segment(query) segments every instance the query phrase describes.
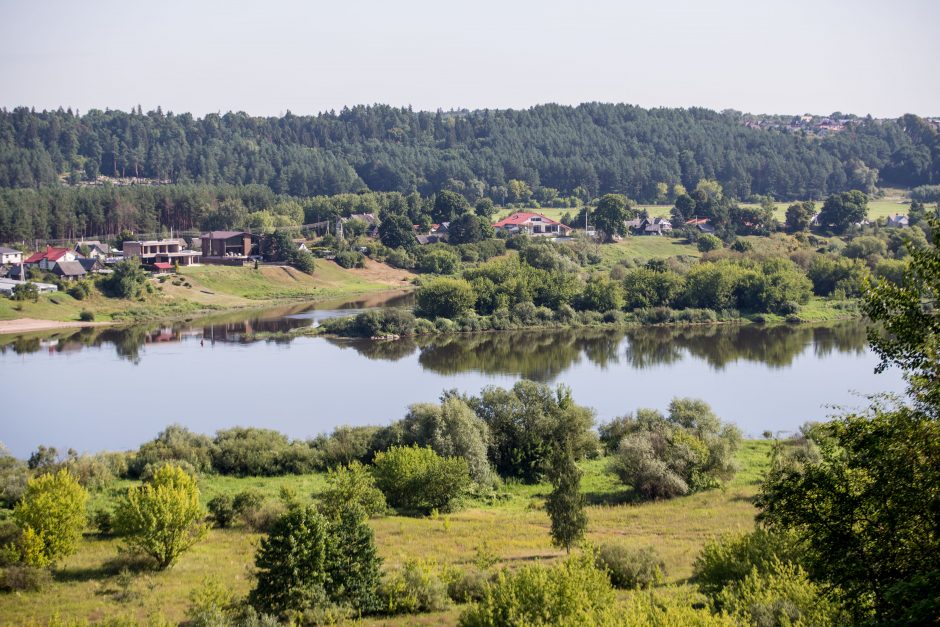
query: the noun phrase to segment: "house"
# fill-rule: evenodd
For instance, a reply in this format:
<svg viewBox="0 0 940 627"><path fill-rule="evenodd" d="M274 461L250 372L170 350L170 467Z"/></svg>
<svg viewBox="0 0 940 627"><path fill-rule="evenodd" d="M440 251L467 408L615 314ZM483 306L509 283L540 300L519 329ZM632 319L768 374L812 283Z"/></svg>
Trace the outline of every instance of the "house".
<svg viewBox="0 0 940 627"><path fill-rule="evenodd" d="M74 248L75 252L88 258L99 259L107 259L110 255L111 251L109 246L96 240L78 242ZM87 250L87 254L82 253L82 249Z"/></svg>
<svg viewBox="0 0 940 627"><path fill-rule="evenodd" d="M908 216L897 214L894 216L889 216L887 220L887 227L897 228L909 226L909 220Z"/></svg>
<svg viewBox="0 0 940 627"><path fill-rule="evenodd" d="M174 272L175 268L174 264L166 262L157 262L153 264L154 274L168 274Z"/></svg>
<svg viewBox="0 0 940 627"><path fill-rule="evenodd" d="M568 236L573 230L572 228L538 213L528 212L517 212L493 224L495 229L515 234L526 234L536 236L544 236L553 237Z"/></svg>
<svg viewBox="0 0 940 627"><path fill-rule="evenodd" d="M348 219L344 219L343 221L355 220L363 222L367 225L364 233L369 237L378 237L378 225L379 221L373 213L359 213L357 214L351 214Z"/></svg>
<svg viewBox="0 0 940 627"><path fill-rule="evenodd" d="M450 222L443 222L439 224L432 224L430 233L434 234L446 235L449 231Z"/></svg>
<svg viewBox="0 0 940 627"><path fill-rule="evenodd" d="M432 244L440 242L446 241L446 239L443 235L437 234L429 234L427 235L417 235L416 238L418 244L423 245Z"/></svg>
<svg viewBox="0 0 940 627"><path fill-rule="evenodd" d="M62 261L70 262L76 260L80 255L67 248L56 248L47 246L45 251L39 251L27 258L23 263L28 266L36 266L45 271L51 271L56 263Z"/></svg>
<svg viewBox="0 0 940 627"><path fill-rule="evenodd" d="M181 239L162 239L164 240L128 241L123 242L123 253L125 260L134 257L138 257L143 265L151 265L161 262L188 266L199 261L201 252L185 249L185 241Z"/></svg>
<svg viewBox="0 0 940 627"><path fill-rule="evenodd" d="M634 219L625 221L625 226L628 232L634 232L638 230L644 222L644 218L638 218L640 217Z"/></svg>
<svg viewBox="0 0 940 627"><path fill-rule="evenodd" d="M254 246L254 238L250 233L242 231L213 231L200 235L200 241L203 261L207 263L224 263L228 261L246 261L253 254Z"/></svg>
<svg viewBox="0 0 940 627"><path fill-rule="evenodd" d="M23 263L23 257L22 252L11 248L4 247L0 247L0 265L15 264Z"/></svg>
<svg viewBox="0 0 940 627"><path fill-rule="evenodd" d="M104 262L106 258L86 257L88 258L80 258L76 260L84 269L87 274L103 272L104 268Z"/></svg>
<svg viewBox="0 0 940 627"><path fill-rule="evenodd" d="M694 228L695 229L702 233L712 234L715 232L715 228L709 223L709 219L705 218L693 218L685 221L686 227Z"/></svg>
<svg viewBox="0 0 940 627"><path fill-rule="evenodd" d="M77 261L62 261L56 262L52 268L52 273L67 280L77 280L85 277L87 273L81 263Z"/></svg>
<svg viewBox="0 0 940 627"><path fill-rule="evenodd" d="M643 235L663 235L672 232L673 228L671 222L661 217L655 218L644 218L636 230L637 233Z"/></svg>

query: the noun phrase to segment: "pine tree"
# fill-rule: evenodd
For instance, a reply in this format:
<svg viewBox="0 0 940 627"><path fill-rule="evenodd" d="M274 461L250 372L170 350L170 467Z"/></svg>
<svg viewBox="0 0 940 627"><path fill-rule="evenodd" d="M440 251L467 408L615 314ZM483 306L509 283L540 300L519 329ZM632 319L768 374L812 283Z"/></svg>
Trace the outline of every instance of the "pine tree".
<svg viewBox="0 0 940 627"><path fill-rule="evenodd" d="M581 473L576 464L571 444L566 443L557 447L549 474L553 489L545 504L551 520L551 535L554 544L570 553L571 546L583 537L587 524L584 498L580 491Z"/></svg>

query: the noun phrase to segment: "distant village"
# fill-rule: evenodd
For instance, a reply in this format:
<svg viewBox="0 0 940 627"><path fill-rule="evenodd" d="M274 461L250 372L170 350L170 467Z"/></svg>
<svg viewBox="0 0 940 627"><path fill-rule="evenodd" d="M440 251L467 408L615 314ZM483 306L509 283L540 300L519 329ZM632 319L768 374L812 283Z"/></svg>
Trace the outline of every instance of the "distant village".
<svg viewBox="0 0 940 627"><path fill-rule="evenodd" d="M156 275L175 273L177 268L201 264L211 264L236 266L263 262L262 244L266 235L237 230L218 230L206 232L191 238L176 237L141 240L125 240L118 249L98 240L81 240L69 246L59 247L49 245L31 254L8 247L0 247L0 295L11 296L16 285L31 282L41 293L58 291L58 284L34 280L46 272L61 283L83 279L93 275L112 273L111 266L124 260L137 259L144 268ZM540 213L532 211L518 211L492 224L494 229L509 236L524 235L562 240L573 237L574 228ZM371 212L337 219L335 223L326 221L303 226L318 235L331 234L343 238L344 223L355 220L366 225L364 233L367 237L378 238L379 219ZM625 222L628 234L640 236L670 236L676 228L669 219L644 215ZM447 242L450 222L442 222L421 233L419 225L414 225L416 242L420 245ZM679 226L705 234L711 234L716 231L707 218L693 218ZM896 215L887 219L887 227L903 227L908 225L908 216ZM307 239L301 238L290 240L300 250L307 250ZM333 258L329 250L317 250L320 256L327 259ZM582 231L591 238L597 234L589 226ZM818 225L818 213L812 219L812 225Z"/></svg>

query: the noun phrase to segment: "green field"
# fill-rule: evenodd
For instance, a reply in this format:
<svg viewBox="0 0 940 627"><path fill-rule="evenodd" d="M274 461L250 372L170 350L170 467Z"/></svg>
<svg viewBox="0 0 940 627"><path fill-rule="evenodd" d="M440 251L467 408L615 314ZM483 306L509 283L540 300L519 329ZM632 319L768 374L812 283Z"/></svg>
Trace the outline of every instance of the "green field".
<svg viewBox="0 0 940 627"><path fill-rule="evenodd" d="M118 556L118 541L87 534L77 554L66 559L54 573L54 582L43 591L0 595L0 615L4 624L44 623L56 615L62 619L95 621L119 616L140 622L157 613L175 622L184 620L190 591L200 586L206 577L213 577L238 596L244 596L252 586L251 561L260 536L240 527L214 531L167 572L138 571L126 582L117 574L129 561ZM589 503L588 539L593 542L614 542L637 547L653 545L666 562L668 583L684 585L692 571L692 563L705 541L723 532L752 529L755 511L751 499L768 464L771 442L746 440L737 457L741 470L726 487L673 500L639 504L626 503L630 494L606 470L606 459L585 462L582 488ZM393 516L372 520L377 546L388 570L411 558L431 559L441 568L466 568L484 543L499 559L498 567L513 567L536 560L555 560L563 553L550 544L548 519L543 502L551 487L545 484L529 486L511 483L506 485L507 498L494 505L471 502L453 514L423 518ZM281 487L288 486L306 500L323 487L323 474L272 478L207 477L200 481L204 501L217 494L255 488L274 498ZM460 606L441 613L379 620L380 624L454 623ZM104 506L131 483L123 482L93 496L92 508Z"/></svg>

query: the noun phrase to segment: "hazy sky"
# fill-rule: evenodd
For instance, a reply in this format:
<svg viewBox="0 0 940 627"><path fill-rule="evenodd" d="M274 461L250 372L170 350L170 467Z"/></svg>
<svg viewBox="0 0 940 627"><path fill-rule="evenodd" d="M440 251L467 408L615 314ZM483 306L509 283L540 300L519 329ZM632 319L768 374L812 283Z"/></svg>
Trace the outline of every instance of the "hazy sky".
<svg viewBox="0 0 940 627"><path fill-rule="evenodd" d="M940 115L940 0L777 0L523 1L509 0L289 1L86 1L0 0L0 106L14 106L130 109L134 105L196 114L237 109L259 115L314 113L353 104L386 103L424 109L528 107L539 103L626 102L646 106L731 108L749 112L790 113L842 111L883 117L903 114Z"/></svg>

